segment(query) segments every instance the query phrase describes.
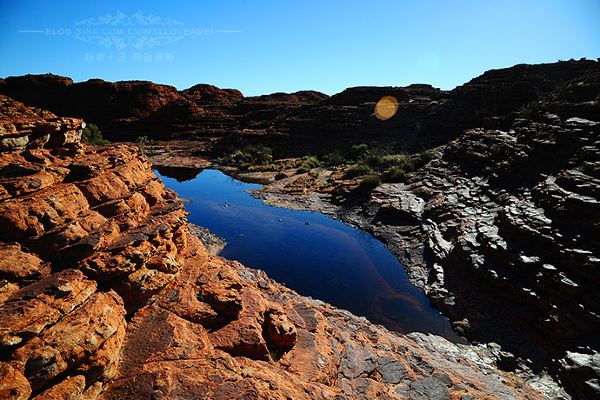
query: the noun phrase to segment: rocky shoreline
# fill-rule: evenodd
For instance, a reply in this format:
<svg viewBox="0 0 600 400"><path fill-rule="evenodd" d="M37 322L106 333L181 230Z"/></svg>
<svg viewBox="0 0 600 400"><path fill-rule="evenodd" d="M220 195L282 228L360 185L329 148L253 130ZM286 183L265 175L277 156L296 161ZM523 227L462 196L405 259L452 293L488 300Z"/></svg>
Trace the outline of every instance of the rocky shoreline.
<svg viewBox="0 0 600 400"><path fill-rule="evenodd" d="M599 217L597 166L599 122L547 113L539 121L516 120L514 129L508 131L474 130L436 150L437 156L424 168L410 175L403 184L384 184L373 190L362 203L331 205L331 193L319 193L319 183L305 184L304 194L298 192L307 176L293 176L263 187L255 193L269 204L325 212L376 235L400 258L413 282L424 289L433 303L452 319L454 328L472 340L500 343L504 349L519 355L534 371L549 368L583 398L594 397L600 371L594 360L599 357L597 337L599 319L595 309L597 276L594 271L599 259L596 241ZM549 157L555 160L551 165L540 162L540 157ZM507 365L517 366L516 360L506 360ZM518 176L522 171L527 171L532 177Z"/></svg>
<svg viewBox="0 0 600 400"><path fill-rule="evenodd" d="M224 238L218 236L212 232L208 229L191 223L188 224L188 229L192 235L196 236L200 240L207 251L210 255L217 256L223 249L227 244Z"/></svg>
<svg viewBox="0 0 600 400"><path fill-rule="evenodd" d="M336 205L331 203L330 194L307 190L305 194L298 194L296 180L303 178L296 176L264 186L254 194L275 206L323 212L374 234L401 260L413 283L423 288L432 302L452 319L455 330L472 340L501 343L503 349L512 352L527 362L527 367L538 371L549 367L562 378L569 373L577 375L583 370L589 369L591 382L595 379L593 356L597 347L594 336L594 313L578 322L572 319L577 312L565 309L574 290L580 293L591 291L568 277L562 267L544 263L540 253L525 253L503 258L508 265L502 267L495 262L495 266L506 275L499 277L496 270L487 270L481 267L490 256L485 246L492 246L495 251L512 251L506 245L526 238L505 237L507 231L515 235L509 228L532 233L526 217L545 216L532 201L498 191L490 190L488 181L477 176L467 178L453 175L447 170L448 165L441 157L403 184L384 184L372 191L364 203L357 205ZM555 325L536 335L546 340L536 340L533 328L543 327L542 321L546 320L554 314L554 324L579 324L567 332L562 352L555 347L562 339L547 341L550 335L560 335L561 329ZM507 276L504 268L517 269L526 266L534 283L525 284L515 292L516 277ZM532 307L531 297L548 302L536 311L528 310L527 320L522 314L524 307ZM532 285L544 294L552 288L559 306L551 306L552 297L538 294L527 286ZM566 322L553 313L544 314L542 310L557 310L571 316ZM509 356L504 367L519 368L517 360ZM589 356L587 364L579 363L585 357L575 353L576 348ZM580 304L590 297L572 299ZM289 185L296 188L292 194L285 190ZM530 270L534 263L540 263L538 269ZM508 223L513 225L501 225L498 230L498 223ZM505 304L499 305L500 299L504 299ZM588 388L587 396L594 395ZM549 249L541 245L542 252ZM499 292L490 293L492 287ZM496 204L499 198L505 201Z"/></svg>
<svg viewBox="0 0 600 400"><path fill-rule="evenodd" d="M348 192L357 182L347 180L334 169L318 168L302 175L290 169L276 179L277 171L246 173L233 170L234 177L269 182L254 193L267 203L282 207L323 212L374 234L401 260L413 283L423 288L433 303L452 319L455 330L474 341L499 343L507 353L501 365L510 370L549 371L580 398L592 398L597 395L600 370L597 362L599 345L595 333L600 329L597 308L598 300L595 288L597 283L599 200L600 187L598 179L599 123L591 118L600 116L597 97L599 84L597 75L565 85L560 91L540 99L527 114L514 114L506 130L480 128L466 131L456 139L435 149L433 159L420 170L408 174L405 182L396 184L384 183L368 194L340 200L336 192Z"/></svg>

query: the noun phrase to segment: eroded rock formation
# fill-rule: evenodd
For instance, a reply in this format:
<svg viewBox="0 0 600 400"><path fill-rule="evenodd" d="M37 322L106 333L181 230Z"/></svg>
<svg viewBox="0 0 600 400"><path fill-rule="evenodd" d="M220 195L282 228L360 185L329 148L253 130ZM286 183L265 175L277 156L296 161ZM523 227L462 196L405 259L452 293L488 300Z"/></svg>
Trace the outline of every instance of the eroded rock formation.
<svg viewBox="0 0 600 400"><path fill-rule="evenodd" d="M179 92L175 87L140 81L108 82L98 79L75 83L69 78L48 74L0 78L0 92L28 105L48 109L60 115L78 117L99 125L107 137L117 140L134 140L141 134L157 140L182 139L215 140L207 151L217 151L241 140L250 143L259 142L274 147L279 155L322 154L355 143L373 142L410 151L444 144L458 137L465 129L481 127L497 129L509 129L503 117L552 92L567 82L600 68L598 61L580 60L537 65L522 65L490 71L451 91L444 91L425 84L416 84L405 87L356 87L347 89L330 97L319 92L305 91L245 97L238 90L218 88L210 85L197 85ZM398 102L397 114L385 122L373 117L374 104L384 96L394 96Z"/></svg>
<svg viewBox="0 0 600 400"><path fill-rule="evenodd" d="M566 82L518 112L498 117L497 125L506 129L470 128L456 139L435 149L433 160L417 171L408 174L404 183L386 183L373 190L366 198L332 206L331 184L327 182L315 188L315 179L304 175L290 177L263 188L261 192L270 202L320 209L324 203L328 211L381 237L402 261L413 281L424 288L433 302L450 316L456 329L473 339L501 344L502 348L521 356L535 369L550 368L577 398L587 399L600 397L600 341L600 296L598 291L600 255L600 71L589 72ZM515 360L505 360L506 368L516 368ZM480 79L493 82L493 74L486 74ZM492 101L483 90L482 99ZM323 192L316 200L315 191Z"/></svg>
<svg viewBox="0 0 600 400"><path fill-rule="evenodd" d="M495 347L455 345L441 338L420 334L401 336L318 301L307 299L270 280L265 274L208 254L197 238L189 234L182 202L153 175L149 162L135 148L123 145L94 148L78 144L82 121L60 120L47 141L37 140L5 145L0 157L0 355L0 397L8 399L235 398L277 399L410 398L415 399L542 398L541 394L519 376L495 368ZM4 97L1 120L15 127L9 137L22 137L55 120L53 115L30 109L27 126L20 124L16 111L24 106Z"/></svg>

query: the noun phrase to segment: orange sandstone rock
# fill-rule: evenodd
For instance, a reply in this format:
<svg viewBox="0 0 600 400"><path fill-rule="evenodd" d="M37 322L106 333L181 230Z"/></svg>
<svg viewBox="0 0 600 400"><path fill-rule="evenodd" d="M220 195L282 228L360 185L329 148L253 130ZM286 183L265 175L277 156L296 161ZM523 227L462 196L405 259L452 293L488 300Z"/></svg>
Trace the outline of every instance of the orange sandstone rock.
<svg viewBox="0 0 600 400"><path fill-rule="evenodd" d="M542 396L518 376L498 370L485 346L457 345L438 337L420 334L400 335L318 301L307 299L269 279L264 273L218 257L209 256L197 238L190 235L182 202L153 175L149 162L132 146L89 147L77 144L81 120L55 119L54 115L25 107L7 98L0 98L0 149L0 209L0 389L1 399L118 399L133 398L282 399L437 398L538 399ZM189 95L204 97L202 87Z"/></svg>

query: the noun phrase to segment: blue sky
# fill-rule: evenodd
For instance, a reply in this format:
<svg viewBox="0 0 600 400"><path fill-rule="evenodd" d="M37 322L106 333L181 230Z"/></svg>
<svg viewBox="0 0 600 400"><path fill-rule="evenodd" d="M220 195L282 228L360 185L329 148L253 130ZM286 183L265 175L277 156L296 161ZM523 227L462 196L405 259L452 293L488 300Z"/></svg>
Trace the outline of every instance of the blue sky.
<svg viewBox="0 0 600 400"><path fill-rule="evenodd" d="M136 1L16 1L0 0L0 76L50 72L71 77L76 81L98 78L114 81L138 79L173 85L182 90L199 82L240 89L245 95L312 89L332 94L351 86L368 85L406 85L412 83L428 83L449 90L488 70L523 63L555 62L559 59L600 58L600 0L363 0L306 0ZM114 17L120 14L124 19L101 21L99 17Z"/></svg>

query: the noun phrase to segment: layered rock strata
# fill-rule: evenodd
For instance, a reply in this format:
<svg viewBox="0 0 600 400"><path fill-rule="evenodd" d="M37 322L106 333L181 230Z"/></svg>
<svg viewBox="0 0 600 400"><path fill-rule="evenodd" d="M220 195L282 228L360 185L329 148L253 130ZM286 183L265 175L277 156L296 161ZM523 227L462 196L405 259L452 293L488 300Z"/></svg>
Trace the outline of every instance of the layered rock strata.
<svg viewBox="0 0 600 400"><path fill-rule="evenodd" d="M494 364L496 349L452 344L439 337L420 334L401 336L318 301L307 299L236 262L209 255L196 237L190 235L181 201L153 175L149 162L133 146L88 147L77 143L82 123L69 119L74 140L53 148L53 136L66 137L61 129L52 132L49 140L8 147L0 154L0 397L4 399L237 398L276 399L411 398L416 399L543 398L532 386L514 374L499 371ZM56 117L47 115L29 122L36 126ZM26 135L25 130L17 128L17 135Z"/></svg>

